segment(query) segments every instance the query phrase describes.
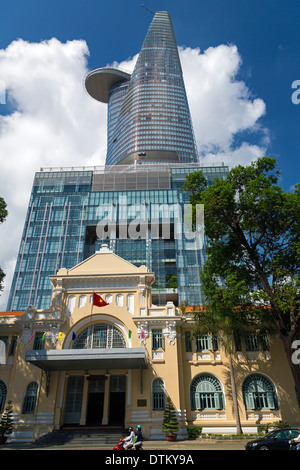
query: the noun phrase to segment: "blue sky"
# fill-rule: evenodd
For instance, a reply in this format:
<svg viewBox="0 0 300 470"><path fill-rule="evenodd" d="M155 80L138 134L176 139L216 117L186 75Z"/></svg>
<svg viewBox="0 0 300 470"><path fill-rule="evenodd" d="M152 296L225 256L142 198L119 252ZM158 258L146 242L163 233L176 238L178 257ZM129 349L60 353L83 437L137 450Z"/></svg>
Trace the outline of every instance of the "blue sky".
<svg viewBox="0 0 300 470"><path fill-rule="evenodd" d="M300 30L299 26L300 14L300 0L207 0L151 0L144 4L151 10L168 10L171 15L178 45L183 45L204 50L211 46L231 43L237 46L243 62L240 75L246 82L253 95L263 99L267 109L262 123L270 130L271 143L268 154L277 158L282 172L282 184L286 190L298 181L299 153L298 127L300 122L300 107L293 104L291 100L292 90L291 85L294 80L300 79ZM91 69L111 62L124 60L138 52L144 37L152 15L140 6L143 1L127 0L106 1L100 0L46 0L3 0L1 4L1 23L0 48L5 48L18 37L31 42L37 42L55 37L63 42L74 39L83 39L87 42L90 52L88 65Z"/></svg>
<svg viewBox="0 0 300 470"><path fill-rule="evenodd" d="M132 69L135 56L139 51L153 15L140 6L143 1L131 0L104 1L100 0L2 0L0 22L0 99L0 169L0 195L8 202L9 218L0 228L0 247L5 239L5 249L0 250L0 265L7 274L6 286L10 284L34 174L41 166L104 164L106 139L106 106L92 100L83 90L84 77L89 70L116 62L126 69ZM171 15L177 43L180 48L184 74L198 148L202 156L208 155L209 161L220 158L231 165L246 162L263 154L277 158L281 174L281 184L286 191L300 181L299 129L300 119L300 106L292 103L292 83L300 78L300 0L150 0L144 4L153 11L166 10ZM7 288L1 298L7 296Z"/></svg>

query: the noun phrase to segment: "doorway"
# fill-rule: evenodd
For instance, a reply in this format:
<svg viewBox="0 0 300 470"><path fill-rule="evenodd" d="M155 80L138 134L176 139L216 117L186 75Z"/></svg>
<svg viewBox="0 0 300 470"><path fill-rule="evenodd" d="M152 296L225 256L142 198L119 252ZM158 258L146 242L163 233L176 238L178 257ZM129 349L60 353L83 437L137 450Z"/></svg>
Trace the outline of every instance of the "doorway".
<svg viewBox="0 0 300 470"><path fill-rule="evenodd" d="M69 376L68 378L65 409L64 418L64 425L79 425L81 414L83 393L84 383L84 376Z"/></svg>
<svg viewBox="0 0 300 470"><path fill-rule="evenodd" d="M86 425L91 426L101 426L102 424L103 413L104 401L104 394L105 380L101 379L89 380L88 391L87 411L86 420Z"/></svg>
<svg viewBox="0 0 300 470"><path fill-rule="evenodd" d="M109 425L116 426L124 426L125 414L126 385L126 375L111 375L110 380L110 391L109 414Z"/></svg>

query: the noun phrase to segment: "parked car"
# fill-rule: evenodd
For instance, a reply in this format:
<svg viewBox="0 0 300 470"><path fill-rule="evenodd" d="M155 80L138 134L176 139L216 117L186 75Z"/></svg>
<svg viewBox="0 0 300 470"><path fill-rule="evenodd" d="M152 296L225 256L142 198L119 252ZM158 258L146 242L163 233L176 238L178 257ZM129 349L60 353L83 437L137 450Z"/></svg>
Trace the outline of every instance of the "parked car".
<svg viewBox="0 0 300 470"><path fill-rule="evenodd" d="M245 446L245 450L290 450L290 445L289 441L297 437L298 435L298 428L287 428L283 429L274 430L261 437L254 440L249 441Z"/></svg>

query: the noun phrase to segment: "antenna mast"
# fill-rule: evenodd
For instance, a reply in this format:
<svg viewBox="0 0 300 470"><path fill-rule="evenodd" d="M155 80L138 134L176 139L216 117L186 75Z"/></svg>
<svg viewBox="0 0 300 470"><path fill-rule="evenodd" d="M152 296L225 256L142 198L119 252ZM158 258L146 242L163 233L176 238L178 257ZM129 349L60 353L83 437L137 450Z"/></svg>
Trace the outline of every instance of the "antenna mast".
<svg viewBox="0 0 300 470"><path fill-rule="evenodd" d="M141 4L141 7L145 8L145 9L154 15L155 15L155 12L154 12L146 7L144 4Z"/></svg>

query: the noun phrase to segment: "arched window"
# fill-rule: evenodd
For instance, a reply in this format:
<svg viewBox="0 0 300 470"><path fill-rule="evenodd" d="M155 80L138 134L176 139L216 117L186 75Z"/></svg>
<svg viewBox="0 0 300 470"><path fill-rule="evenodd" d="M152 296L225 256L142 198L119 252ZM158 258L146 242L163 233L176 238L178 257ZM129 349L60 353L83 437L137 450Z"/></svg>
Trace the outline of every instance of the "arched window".
<svg viewBox="0 0 300 470"><path fill-rule="evenodd" d="M163 379L157 378L153 380L152 385L152 402L153 410L163 410L165 407L165 391Z"/></svg>
<svg viewBox="0 0 300 470"><path fill-rule="evenodd" d="M117 294L116 297L116 304L121 307L123 307L123 294Z"/></svg>
<svg viewBox="0 0 300 470"><path fill-rule="evenodd" d="M132 294L128 294L127 297L127 309L133 316L134 314L134 295Z"/></svg>
<svg viewBox="0 0 300 470"><path fill-rule="evenodd" d="M200 374L194 378L191 384L190 389L190 394L191 406L192 410L217 409L224 409L224 397L220 381L214 376L210 374L204 373L206 374Z"/></svg>
<svg viewBox="0 0 300 470"><path fill-rule="evenodd" d="M273 385L271 381L265 376L261 374L250 374L245 380L242 387L245 406L247 410L274 409L278 409L278 399Z"/></svg>
<svg viewBox="0 0 300 470"><path fill-rule="evenodd" d="M32 382L28 384L23 402L22 413L25 414L30 414L34 413L36 402L37 397L38 385L36 382Z"/></svg>
<svg viewBox="0 0 300 470"><path fill-rule="evenodd" d="M120 330L111 324L101 323L91 325L86 328L80 333L78 335L72 346L73 349L91 349L114 348L126 348L126 342L124 337Z"/></svg>
<svg viewBox="0 0 300 470"><path fill-rule="evenodd" d="M75 295L71 295L68 297L67 308L66 315L67 317L71 315L73 312L75 307L76 297Z"/></svg>
<svg viewBox="0 0 300 470"><path fill-rule="evenodd" d="M1 379L0 382L0 413L2 413L4 409L5 404L7 396L7 388L5 384Z"/></svg>
<svg viewBox="0 0 300 470"><path fill-rule="evenodd" d="M85 306L86 305L87 297L86 295L80 295L79 298L78 303L78 307L81 308Z"/></svg>

